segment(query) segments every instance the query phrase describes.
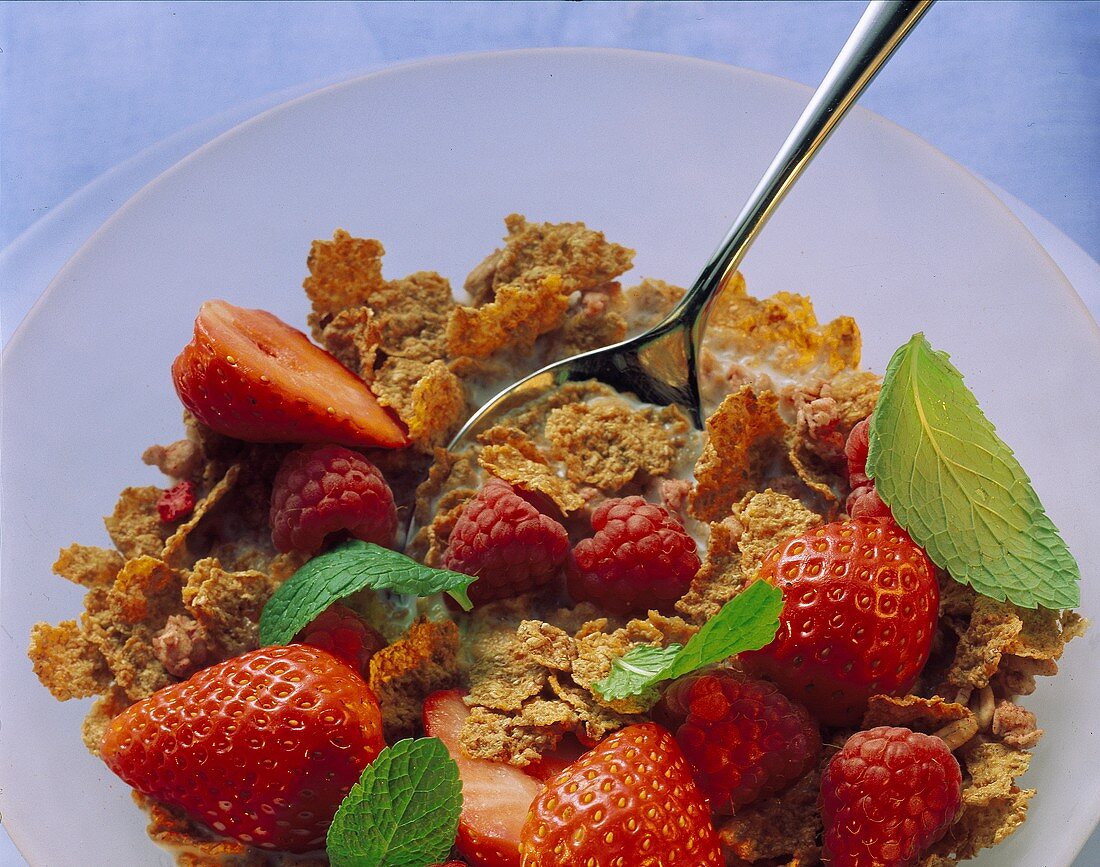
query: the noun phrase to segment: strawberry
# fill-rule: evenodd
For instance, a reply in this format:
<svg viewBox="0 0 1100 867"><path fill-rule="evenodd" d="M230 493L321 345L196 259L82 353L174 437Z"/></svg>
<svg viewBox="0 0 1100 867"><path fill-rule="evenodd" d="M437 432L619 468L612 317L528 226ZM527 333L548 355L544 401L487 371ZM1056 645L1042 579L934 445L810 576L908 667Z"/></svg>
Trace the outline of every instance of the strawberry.
<svg viewBox="0 0 1100 867"><path fill-rule="evenodd" d="M522 830L522 867L670 867L675 864L696 867L720 867L725 863L706 801L692 779L692 772L671 734L655 723L632 725L611 735L550 781L534 802Z"/></svg>
<svg viewBox="0 0 1100 867"><path fill-rule="evenodd" d="M462 783L463 803L455 846L459 853L474 867L520 867L520 831L527 816L529 806L542 788L540 781L511 765L470 757L461 749L460 734L463 723L470 712L463 700L464 693L460 689L435 692L424 701L423 714L425 733L442 741L457 764Z"/></svg>
<svg viewBox="0 0 1100 867"><path fill-rule="evenodd" d="M961 806L961 768L942 739L898 727L881 726L854 734L828 763L821 780L821 803L826 861L833 867L910 867L916 863L922 851L940 839L955 819Z"/></svg>
<svg viewBox="0 0 1100 867"><path fill-rule="evenodd" d="M173 362L172 372L176 390L185 407L202 423L227 436L255 442L333 442L351 446L402 447L408 440L402 428L379 403L367 385L327 352L309 341L306 335L265 311L239 308L219 300L204 302L196 319L193 339Z"/></svg>
<svg viewBox="0 0 1100 867"><path fill-rule="evenodd" d="M805 705L820 721L833 726L852 725L860 719L871 695L908 693L928 658L938 613L939 587L930 559L891 518L859 518L851 521L831 523L780 544L768 554L757 576L783 590L784 605L776 638L762 649L742 654L740 658L747 671L774 681L787 696Z"/></svg>
<svg viewBox="0 0 1100 867"><path fill-rule="evenodd" d="M200 671L187 681L167 687L134 704L110 722L99 749L108 767L136 790L182 810L217 833L263 849L303 852L324 847L327 829L343 797L384 746L378 702L367 684L347 665L324 650L301 644L262 648Z"/></svg>

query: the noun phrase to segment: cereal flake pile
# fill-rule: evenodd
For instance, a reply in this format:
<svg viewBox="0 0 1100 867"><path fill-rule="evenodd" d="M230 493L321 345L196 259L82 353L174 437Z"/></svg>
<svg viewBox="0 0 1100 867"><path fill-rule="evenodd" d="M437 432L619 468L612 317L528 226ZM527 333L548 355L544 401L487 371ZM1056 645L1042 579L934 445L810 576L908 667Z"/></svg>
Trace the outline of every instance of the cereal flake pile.
<svg viewBox="0 0 1100 867"><path fill-rule="evenodd" d="M639 645L682 644L752 581L765 555L779 542L840 517L848 491L843 447L853 426L872 412L879 390L879 378L859 369L860 339L852 319L819 324L807 298L784 292L762 301L749 296L738 274L715 305L701 362L712 412L702 434L676 409L639 406L598 385L571 385L515 412L460 454L442 448L485 395L552 360L621 340L656 323L684 290L651 278L624 289L620 281L634 254L580 223L539 224L511 215L504 243L465 279L466 303L455 301L449 281L432 271L384 279L381 243L337 231L332 240L313 243L305 283L313 337L362 379L406 424L413 444L404 450L364 450L394 491L403 526L413 514L420 529L408 553L438 567L458 516L489 475L544 503L575 538L601 501L637 494L664 505L701 543L702 565L674 612L634 618L608 616L589 602L566 608L555 590L485 605L451 619L437 610L379 625L390 643L370 661L370 684L380 700L387 741L420 734L421 705L429 692L458 685L469 691L462 744L471 755L526 767L570 738L587 745L648 716L636 700L605 701L592 685L609 674L612 659ZM29 652L39 679L60 700L96 697L84 725L84 743L95 754L108 721L129 705L212 664L259 646L258 617L271 593L307 559L272 548L268 511L273 476L289 446L244 443L213 432L188 415L184 440L147 449L142 457L176 483L188 480L197 494L193 512L168 522L158 513L159 487L126 488L105 523L112 548L75 544L61 551L53 570L88 591L79 619L35 626ZM1015 702L1033 691L1037 675L1054 675L1065 643L1085 630L1075 613L1022 609L978 595L944 575L932 656L912 695L873 697L862 726L899 725L949 736L964 773L963 814L920 863L924 867L954 864L1000 841L1023 823L1032 791L1017 784L1042 733L1033 714ZM728 865L811 865L820 863L821 825L817 802L821 768L814 768L785 790L716 821ZM274 855L214 837L172 809L139 797L150 816L149 835L172 848L181 865L324 864L324 857ZM852 730L825 729L825 742L839 748ZM365 595L354 602L366 614L388 611Z"/></svg>

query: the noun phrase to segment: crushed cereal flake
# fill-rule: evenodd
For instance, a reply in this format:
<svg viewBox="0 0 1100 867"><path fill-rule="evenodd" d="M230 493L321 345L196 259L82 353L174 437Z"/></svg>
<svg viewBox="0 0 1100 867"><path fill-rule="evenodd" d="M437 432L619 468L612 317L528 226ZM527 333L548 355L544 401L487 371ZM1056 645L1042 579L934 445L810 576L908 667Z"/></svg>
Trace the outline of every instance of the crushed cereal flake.
<svg viewBox="0 0 1100 867"><path fill-rule="evenodd" d="M862 722L862 729L868 729L879 726L899 726L930 734L956 722L973 719L973 714L967 706L947 701L938 695L928 698L911 695L897 697L885 695L876 695L871 697Z"/></svg>
<svg viewBox="0 0 1100 867"><path fill-rule="evenodd" d="M702 521L718 521L729 515L733 506L749 491L763 489L762 482L776 462L787 451L784 442L787 427L777 412L778 398L771 391L757 395L750 386L743 386L740 390L727 396L717 410L706 421L707 441L695 468L696 488L690 502L691 513Z"/></svg>
<svg viewBox="0 0 1100 867"><path fill-rule="evenodd" d="M159 556L163 549L165 541L172 532L172 528L161 521L156 507L163 492L161 488L153 486L127 487L122 492L112 515L103 520L112 541L126 559L142 556Z"/></svg>
<svg viewBox="0 0 1100 867"><path fill-rule="evenodd" d="M561 477L538 454L533 458L519 448L510 444L484 445L478 453L478 462L489 473L515 487L531 493L541 493L547 497L565 514L582 509L586 502L569 480Z"/></svg>
<svg viewBox="0 0 1100 867"><path fill-rule="evenodd" d="M118 551L92 546L87 546L74 543L67 548L61 550L57 560L53 565L54 573L74 583L88 588L99 587L110 587L124 563L124 559Z"/></svg>
<svg viewBox="0 0 1100 867"><path fill-rule="evenodd" d="M724 286L714 305L708 324L708 333L713 343L723 345L727 352L733 349L746 366L760 369L773 368L789 375L805 375L813 372L829 377L846 369L854 369L859 366L861 343L858 328L851 317L840 317L821 327L808 297L788 292L780 292L768 298L758 299L748 295L743 276L738 272Z"/></svg>
<svg viewBox="0 0 1100 867"><path fill-rule="evenodd" d="M606 241L603 233L589 230L583 223L529 223L522 215L510 214L504 221L508 232L504 247L491 254L471 272L465 282L465 288L477 306L492 302L499 287L521 279L534 270L541 268L561 273L567 294L594 288L613 280L631 267L634 251Z"/></svg>
<svg viewBox="0 0 1100 867"><path fill-rule="evenodd" d="M404 637L377 652L370 660L369 684L377 697L383 713L383 731L388 743L413 735L420 726L423 701L431 692L455 686L459 678L458 655L460 648L458 629L452 621L431 621L421 617L412 624Z"/></svg>
<svg viewBox="0 0 1100 867"><path fill-rule="evenodd" d="M447 442L467 415L468 409L465 386L441 359L428 362L402 357L389 357L380 367L371 386L382 405L392 407L408 428L410 438L421 450L429 452Z"/></svg>
<svg viewBox="0 0 1100 867"><path fill-rule="evenodd" d="M674 425L677 420L651 408L633 410L619 401L593 401L566 405L550 411L546 421L545 434L565 464L568 478L576 483L593 485L607 492L616 492L632 481L640 474L657 477L668 473L674 456L673 442L666 426L670 420Z"/></svg>
<svg viewBox="0 0 1100 867"><path fill-rule="evenodd" d="M96 643L80 628L74 619L55 625L37 623L32 628L29 655L33 662L34 672L55 698L61 701L98 695L109 687L113 676L105 658Z"/></svg>
<svg viewBox="0 0 1100 867"><path fill-rule="evenodd" d="M535 698L525 702L516 714L508 714L476 705L464 723L461 733L461 742L466 754L523 767L537 761L545 753L554 750L565 733L576 728L577 716L570 707L562 702Z"/></svg>
<svg viewBox="0 0 1100 867"><path fill-rule="evenodd" d="M530 276L526 281L502 285L497 288L493 300L479 307L456 307L451 312L446 331L447 349L452 356L486 357L506 349L526 355L530 353L537 338L562 326L569 303L569 293L559 273L549 272Z"/></svg>

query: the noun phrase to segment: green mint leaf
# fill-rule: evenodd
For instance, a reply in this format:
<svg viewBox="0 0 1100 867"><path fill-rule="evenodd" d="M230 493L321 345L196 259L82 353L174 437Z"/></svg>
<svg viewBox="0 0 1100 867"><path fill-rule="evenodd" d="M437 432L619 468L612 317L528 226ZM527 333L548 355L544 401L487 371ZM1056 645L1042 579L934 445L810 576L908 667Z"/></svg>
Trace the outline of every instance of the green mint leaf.
<svg viewBox="0 0 1100 867"><path fill-rule="evenodd" d="M437 738L404 739L383 750L366 769L340 805L327 834L327 850L332 867L426 867L446 860L454 842L463 801L458 769L443 743Z"/></svg>
<svg viewBox="0 0 1100 867"><path fill-rule="evenodd" d="M472 607L466 591L475 578L461 573L424 566L400 553L363 541L353 540L308 561L277 589L263 609L260 620L260 640L263 645L285 644L333 603L365 588L385 590L416 596L427 596L446 591L468 611Z"/></svg>
<svg viewBox="0 0 1100 867"><path fill-rule="evenodd" d="M674 679L742 652L762 648L773 640L778 629L783 600L781 590L763 581L756 581L730 601L683 646L673 644L666 648L646 646L635 647L622 657L614 660L610 674L593 686L605 700L612 701L639 696L647 700L656 699L656 685L665 680Z"/></svg>
<svg viewBox="0 0 1100 867"><path fill-rule="evenodd" d="M871 421L867 472L875 481L876 489L897 520L937 565L981 594L1025 608L1065 608L1079 606L1079 568L1044 509L1012 450L1002 441L945 353L933 349L922 334L916 334L894 354L886 370L882 391Z"/></svg>

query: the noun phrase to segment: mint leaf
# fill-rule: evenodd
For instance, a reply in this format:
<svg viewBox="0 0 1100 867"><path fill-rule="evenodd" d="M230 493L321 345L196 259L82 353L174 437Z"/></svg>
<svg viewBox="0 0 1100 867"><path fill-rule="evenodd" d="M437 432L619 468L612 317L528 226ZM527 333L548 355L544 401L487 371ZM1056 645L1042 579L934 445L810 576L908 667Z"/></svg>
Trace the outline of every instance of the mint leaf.
<svg viewBox="0 0 1100 867"><path fill-rule="evenodd" d="M461 783L456 763L438 738L403 739L383 750L367 768L340 805L327 834L327 850L332 867L423 867L446 860L454 842L462 805Z"/></svg>
<svg viewBox="0 0 1100 867"><path fill-rule="evenodd" d="M886 370L882 391L871 421L867 471L895 518L938 566L946 569L955 580L973 587L978 593L1025 608L1065 608L1079 605L1079 568L1043 508L1024 470L978 406L978 402L944 352L934 350L922 334L916 334L894 354Z"/></svg>
<svg viewBox="0 0 1100 867"><path fill-rule="evenodd" d="M354 540L312 559L295 572L269 599L262 612L260 620L260 640L262 645L285 644L334 602L365 588L383 589L416 596L428 596L445 590L467 610L472 607L466 591L475 578L461 573L424 566L400 553L364 541Z"/></svg>
<svg viewBox="0 0 1100 867"><path fill-rule="evenodd" d="M663 649L647 646L635 647L622 657L614 660L610 675L592 685L606 701L613 701L636 696L656 700L656 685L662 681L676 678L744 651L759 649L772 642L778 629L783 600L781 590L763 581L756 581L729 602L713 617L683 646L675 644Z"/></svg>

